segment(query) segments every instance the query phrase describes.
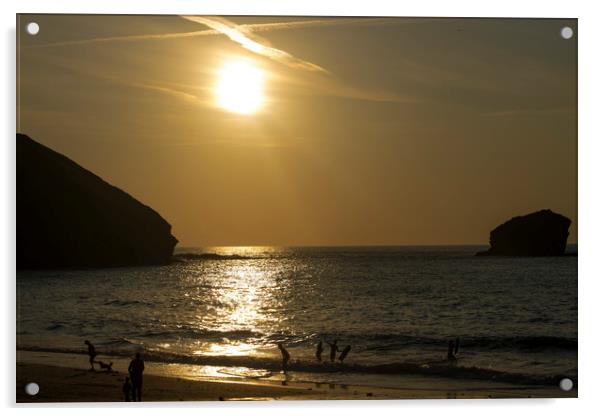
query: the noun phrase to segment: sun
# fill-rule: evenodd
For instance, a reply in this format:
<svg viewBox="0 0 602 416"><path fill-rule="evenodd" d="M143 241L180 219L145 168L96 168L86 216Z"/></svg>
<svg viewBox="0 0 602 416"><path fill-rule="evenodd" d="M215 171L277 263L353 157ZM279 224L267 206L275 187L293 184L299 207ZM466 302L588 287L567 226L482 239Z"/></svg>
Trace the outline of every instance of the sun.
<svg viewBox="0 0 602 416"><path fill-rule="evenodd" d="M265 76L262 70L248 61L232 61L224 65L219 72L219 76L218 81L215 87L215 93L218 106L229 111L241 114L252 114L257 112L261 107L264 101L263 87Z"/></svg>

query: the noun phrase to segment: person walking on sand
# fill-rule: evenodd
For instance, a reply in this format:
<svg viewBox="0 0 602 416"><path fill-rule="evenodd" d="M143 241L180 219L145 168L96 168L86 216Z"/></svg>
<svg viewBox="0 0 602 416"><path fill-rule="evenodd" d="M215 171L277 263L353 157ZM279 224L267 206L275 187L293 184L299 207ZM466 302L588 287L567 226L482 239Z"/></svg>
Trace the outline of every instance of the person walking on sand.
<svg viewBox="0 0 602 416"><path fill-rule="evenodd" d="M131 394L132 386L130 382L130 378L129 377L125 377L122 389L124 400L126 402L130 402L131 400Z"/></svg>
<svg viewBox="0 0 602 416"><path fill-rule="evenodd" d="M143 376L144 368L144 362L140 356L140 353L136 353L135 358L131 361L129 365L128 370L132 384L132 400L140 402L142 395Z"/></svg>
<svg viewBox="0 0 602 416"><path fill-rule="evenodd" d="M334 362L336 357L336 353L339 352L338 345L337 347L338 340L336 340L332 343L328 343L328 344L330 347L330 361L333 362Z"/></svg>
<svg viewBox="0 0 602 416"><path fill-rule="evenodd" d="M342 363L346 357L349 353L351 349L351 345L347 345L342 351L339 357L339 361Z"/></svg>
<svg viewBox="0 0 602 416"><path fill-rule="evenodd" d="M95 371L94 364L94 360L97 354L94 346L89 340L85 340L84 344L86 344L88 348L89 362L91 367L91 371Z"/></svg>
<svg viewBox="0 0 602 416"><path fill-rule="evenodd" d="M282 355L282 369L285 374L287 370L287 366L290 359L290 355L281 342L280 341L277 345Z"/></svg>
<svg viewBox="0 0 602 416"><path fill-rule="evenodd" d="M322 360L323 344L322 340L320 340L316 348L316 357L319 362L323 361Z"/></svg>

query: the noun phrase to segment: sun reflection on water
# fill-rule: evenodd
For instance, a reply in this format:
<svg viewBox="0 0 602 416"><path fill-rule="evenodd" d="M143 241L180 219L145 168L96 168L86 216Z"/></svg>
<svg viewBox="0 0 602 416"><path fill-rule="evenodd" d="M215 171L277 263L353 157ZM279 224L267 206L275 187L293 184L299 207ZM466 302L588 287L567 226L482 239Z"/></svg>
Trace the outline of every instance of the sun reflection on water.
<svg viewBox="0 0 602 416"><path fill-rule="evenodd" d="M225 343L214 343L210 344L204 349L195 351L194 355L222 356L247 356L253 353L257 352L257 346L247 343L234 342L230 343Z"/></svg>
<svg viewBox="0 0 602 416"><path fill-rule="evenodd" d="M225 356L251 356L264 355L266 350L274 347L265 335L274 332L281 322L282 314L274 313L282 307L283 295L282 279L278 279L278 267L274 268L269 259L254 257L266 252L266 248L274 251L273 247L217 247L211 249L211 252L222 255L233 255L244 256L246 259L221 261L219 265L219 274L203 279L205 288L212 299L214 307L210 314L202 313L201 306L197 315L198 326L226 336L211 342L198 344L195 355ZM247 342L239 341L242 334Z"/></svg>
<svg viewBox="0 0 602 416"><path fill-rule="evenodd" d="M221 255L237 255L247 257L252 257L263 256L267 254L273 254L285 250L285 248L274 246L211 246L203 249L204 252L213 253Z"/></svg>

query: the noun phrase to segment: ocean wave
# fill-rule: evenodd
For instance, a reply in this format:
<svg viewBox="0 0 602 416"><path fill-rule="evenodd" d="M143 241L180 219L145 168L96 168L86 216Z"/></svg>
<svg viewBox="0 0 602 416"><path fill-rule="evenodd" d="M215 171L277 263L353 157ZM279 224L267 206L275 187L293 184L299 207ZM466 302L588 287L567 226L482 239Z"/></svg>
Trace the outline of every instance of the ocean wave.
<svg viewBox="0 0 602 416"><path fill-rule="evenodd" d="M478 337L459 337L461 348L473 350L511 350L525 352L532 352L550 349L562 349L572 351L577 350L578 342L576 338L572 338L548 336L510 336L506 337L488 336ZM402 334L319 334L310 338L308 342L316 342L320 339L326 340L331 339L338 339L343 343L351 343L357 345L366 345L365 350L382 351L410 348L415 349L436 349L447 348L448 341L456 337L432 337L410 336ZM270 339L287 339L286 335L274 334Z"/></svg>
<svg viewBox="0 0 602 416"><path fill-rule="evenodd" d="M278 342L284 342L292 346L311 346L320 340L330 340L337 339L342 343L348 343L367 351L395 351L407 349L424 350L435 350L446 349L448 341L453 338L412 336L401 334L384 334L324 333L302 336L283 333L274 333L268 334L258 331L242 329L227 330L223 331L199 328L189 325L180 325L175 328L148 329L129 336L143 340L152 340L163 339L167 341L175 339L186 339L206 342L226 339L230 341L249 342L256 344L274 344ZM518 351L526 353L554 350L576 351L578 347L578 342L576 338L553 336L509 336L505 337L491 336L481 336L477 337L460 337L460 348L464 350L485 351Z"/></svg>
<svg viewBox="0 0 602 416"><path fill-rule="evenodd" d="M447 348L448 341L456 337L429 337L390 333L317 333L304 335L284 333L268 333L247 329L235 329L222 331L197 327L193 325L182 324L172 328L162 328L158 330L149 329L136 334L136 338L151 339L161 338L170 339L191 339L202 341L221 339L244 342L254 341L267 344L279 342L285 342L292 346L312 345L321 340L332 340L337 339L342 343L347 343L359 346L364 346L363 350L372 351L380 351L397 350L406 348L427 349L433 349ZM573 351L577 350L578 346L577 338L539 335L533 336L518 336L495 336L459 337L461 349L490 350L516 350L524 352L532 352L550 349L559 349Z"/></svg>
<svg viewBox="0 0 602 416"><path fill-rule="evenodd" d="M359 333L317 333L304 335L285 333L269 333L248 329L216 330L185 324L170 327L141 328L137 331L132 331L127 336L116 333L114 339L136 339L138 343L148 342L152 344L159 341L172 342L176 340L184 342L216 342L224 339L230 342L238 342L251 343L257 345L272 345L278 342L284 342L291 347L303 347L312 348L320 340L331 340L338 339L340 344L352 344L355 351L381 352L410 350L422 351L431 351L446 350L448 341L456 337L429 337L390 333L375 333L371 334ZM578 338L545 335L523 336L493 336L459 337L461 351L512 351L526 353L536 353L546 351L566 351L573 352L578 349ZM54 321L46 330L51 331L61 331L68 325Z"/></svg>
<svg viewBox="0 0 602 416"><path fill-rule="evenodd" d="M511 350L517 350L525 352L545 350L548 349L561 349L573 351L578 349L578 342L576 338L571 338L551 336L514 336L506 337L484 336L482 337L460 337L460 347L464 349L487 350L494 350L498 349ZM366 350L378 350L382 351L399 349L406 347L440 347L447 344L448 340L453 338L440 338L418 337L395 334L376 334L364 336L369 343L382 344L378 345L367 346ZM349 339L350 337L340 335L337 337Z"/></svg>
<svg viewBox="0 0 602 416"><path fill-rule="evenodd" d="M249 330L237 330L221 331L197 328L185 325L187 326L181 326L175 329L168 329L156 330L150 329L137 333L136 336L142 339L180 339L185 338L204 341L225 339L234 340L252 340L265 339L270 340L273 336L267 336L260 332Z"/></svg>
<svg viewBox="0 0 602 416"><path fill-rule="evenodd" d="M516 336L514 337L489 337L469 338L461 340L461 344L465 348L494 349L512 349L524 351L530 351L552 349L577 350L578 346L578 342L576 338L570 338L551 336Z"/></svg>
<svg viewBox="0 0 602 416"><path fill-rule="evenodd" d="M144 344L143 342L121 337L117 338L113 338L106 341L96 342L97 346L122 347L130 347L128 346L135 347L143 348Z"/></svg>
<svg viewBox="0 0 602 416"><path fill-rule="evenodd" d="M104 305L109 306L109 305L122 306L135 306L140 305L153 306L153 303L144 301L136 300L128 300L112 299L105 302L104 301Z"/></svg>
<svg viewBox="0 0 602 416"><path fill-rule="evenodd" d="M456 362L442 361L436 361L420 363L408 362L394 362L383 364L365 364L321 363L298 360L289 363L288 371L308 373L346 373L392 375L401 375L408 374L449 378L483 380L526 385L557 385L560 380L568 376L576 383L576 370L571 374L539 375L501 371L487 368L473 367L467 367L460 365ZM242 356L187 355L149 349L144 349L140 344L136 351L143 351L144 359L149 362L176 364L199 365L230 367L244 367L256 370L278 372L281 368L281 361L274 358L264 357ZM19 347L22 350L76 354L85 354L81 349L28 347ZM101 355L125 357L131 357L131 352L118 349L103 351Z"/></svg>

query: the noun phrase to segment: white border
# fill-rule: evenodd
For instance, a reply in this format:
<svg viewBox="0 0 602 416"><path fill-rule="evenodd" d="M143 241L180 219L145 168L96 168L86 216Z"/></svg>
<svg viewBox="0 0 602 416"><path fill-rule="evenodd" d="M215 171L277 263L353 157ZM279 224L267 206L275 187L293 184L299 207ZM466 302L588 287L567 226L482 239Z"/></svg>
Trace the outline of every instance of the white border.
<svg viewBox="0 0 602 416"><path fill-rule="evenodd" d="M145 405L143 411L150 415L163 415L166 406L188 412L225 415L245 413L251 415L282 414L291 415L333 413L349 415L363 414L375 407L379 413L392 414L418 412L427 414L498 415L526 411L556 415L596 413L602 407L597 399L602 393L601 370L602 338L600 334L601 275L596 256L600 248L602 201L600 196L601 158L600 109L602 63L600 53L602 43L600 6L595 1L544 1L508 0L495 2L462 0L399 1L373 0L367 1L287 0L214 0L202 1L184 0L106 1L22 0L1 2L3 30L2 77L4 96L1 101L5 136L1 146L0 181L2 200L0 207L1 229L0 264L4 266L4 274L0 276L4 322L2 333L0 364L3 373L0 377L0 403L9 407L14 401L15 290L14 277L14 218L15 48L15 13L94 13L173 14L302 15L329 15L348 16L357 15L512 17L564 17L579 18L578 38L579 42L579 319L579 399L551 400L461 400L374 402L224 403L199 403ZM88 410L76 405L64 405L43 410L49 414L103 414L117 405L97 405ZM41 411L39 407L21 409L26 414Z"/></svg>
<svg viewBox="0 0 602 416"><path fill-rule="evenodd" d="M577 17L577 13L584 7L578 2L551 0L543 2L514 0L493 3L467 0L443 1L445 0L401 1L373 0L364 2L355 0L337 1L315 0L292 1L282 0L206 0L202 1L180 0L159 1L155 0L146 1L142 4L135 1L126 2L117 0L97 1L69 1L21 0L18 6L19 13L109 13L132 14L210 14L259 15L321 15L344 16L449 16L472 17Z"/></svg>

